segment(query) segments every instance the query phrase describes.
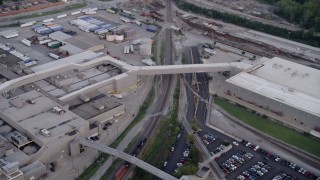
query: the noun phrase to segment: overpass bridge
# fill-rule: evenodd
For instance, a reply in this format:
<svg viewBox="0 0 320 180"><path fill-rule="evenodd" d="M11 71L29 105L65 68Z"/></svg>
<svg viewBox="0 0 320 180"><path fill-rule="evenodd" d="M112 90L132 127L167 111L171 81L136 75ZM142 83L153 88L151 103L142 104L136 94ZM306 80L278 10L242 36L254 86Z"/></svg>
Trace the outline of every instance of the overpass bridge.
<svg viewBox="0 0 320 180"><path fill-rule="evenodd" d="M76 137L78 138L75 138L75 142L79 142L79 144L81 144L85 146L90 147L97 150L111 155L122 159L141 168L154 175L162 179L167 180L178 180L178 179L167 173L143 161L135 157L125 153L116 149L111 148L107 146L102 145L98 143L90 141L86 139L80 137Z"/></svg>

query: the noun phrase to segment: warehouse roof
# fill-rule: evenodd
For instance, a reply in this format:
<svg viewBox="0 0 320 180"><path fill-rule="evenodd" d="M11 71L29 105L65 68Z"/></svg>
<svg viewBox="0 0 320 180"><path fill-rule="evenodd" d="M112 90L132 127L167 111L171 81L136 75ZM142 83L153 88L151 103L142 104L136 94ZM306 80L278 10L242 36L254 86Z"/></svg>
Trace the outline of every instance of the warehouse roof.
<svg viewBox="0 0 320 180"><path fill-rule="evenodd" d="M320 99L320 70L319 70L306 66L289 61L276 57L266 61L259 65L253 70L248 73L266 80L301 92L318 98Z"/></svg>
<svg viewBox="0 0 320 180"><path fill-rule="evenodd" d="M291 88L287 86L276 83L263 78L244 72L242 72L228 79L227 82L228 82L243 88L261 95L280 102L312 114L320 117L320 99L314 96L307 94L296 89ZM309 88L313 86L312 84L309 84ZM283 77L279 77L279 79L283 79ZM282 76L279 73L278 76ZM277 81L279 80L274 80ZM283 83L286 84L288 83Z"/></svg>

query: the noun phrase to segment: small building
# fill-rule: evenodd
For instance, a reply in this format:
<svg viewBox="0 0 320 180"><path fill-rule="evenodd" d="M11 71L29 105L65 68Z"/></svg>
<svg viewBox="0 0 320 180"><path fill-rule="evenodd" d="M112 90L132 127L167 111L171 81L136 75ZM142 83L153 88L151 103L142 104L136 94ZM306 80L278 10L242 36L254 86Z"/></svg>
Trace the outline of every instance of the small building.
<svg viewBox="0 0 320 180"><path fill-rule="evenodd" d="M1 31L0 34L1 36L7 39L17 37L19 36L19 32L17 30L11 29L13 30L9 30Z"/></svg>

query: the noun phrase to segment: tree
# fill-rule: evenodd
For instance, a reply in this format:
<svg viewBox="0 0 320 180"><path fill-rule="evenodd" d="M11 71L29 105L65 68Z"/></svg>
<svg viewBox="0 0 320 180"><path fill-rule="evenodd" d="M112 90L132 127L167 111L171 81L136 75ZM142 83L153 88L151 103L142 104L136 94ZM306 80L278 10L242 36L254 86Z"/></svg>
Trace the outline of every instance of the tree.
<svg viewBox="0 0 320 180"><path fill-rule="evenodd" d="M190 134L188 134L187 139L190 144L194 144L195 139L194 135Z"/></svg>
<svg viewBox="0 0 320 180"><path fill-rule="evenodd" d="M245 51L242 51L242 55L246 54L245 53Z"/></svg>
<svg viewBox="0 0 320 180"><path fill-rule="evenodd" d="M201 156L201 154L197 147L194 145L191 147L190 154L191 162L196 165L199 163Z"/></svg>
<svg viewBox="0 0 320 180"><path fill-rule="evenodd" d="M198 167L196 165L187 163L188 164L183 165L185 166L180 167L180 171L182 175L193 175L197 173L198 169Z"/></svg>
<svg viewBox="0 0 320 180"><path fill-rule="evenodd" d="M0 5L4 4L3 3L3 0L0 0Z"/></svg>
<svg viewBox="0 0 320 180"><path fill-rule="evenodd" d="M191 127L193 131L198 131L199 129L199 127L197 123L196 119L193 119L191 122Z"/></svg>

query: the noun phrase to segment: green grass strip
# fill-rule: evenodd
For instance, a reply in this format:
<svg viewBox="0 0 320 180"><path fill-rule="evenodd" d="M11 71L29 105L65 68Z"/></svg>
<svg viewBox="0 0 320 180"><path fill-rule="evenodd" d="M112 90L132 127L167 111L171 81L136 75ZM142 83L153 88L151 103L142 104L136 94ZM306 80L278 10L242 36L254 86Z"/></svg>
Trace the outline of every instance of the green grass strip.
<svg viewBox="0 0 320 180"><path fill-rule="evenodd" d="M292 129L286 127L282 125L257 115L249 111L245 108L231 103L221 98L217 98L213 101L224 109L229 113L240 120L256 129L265 133L275 138L285 142L298 148L306 151L319 157L320 157L320 141L316 139L311 137L310 135L306 135L298 132Z"/></svg>

